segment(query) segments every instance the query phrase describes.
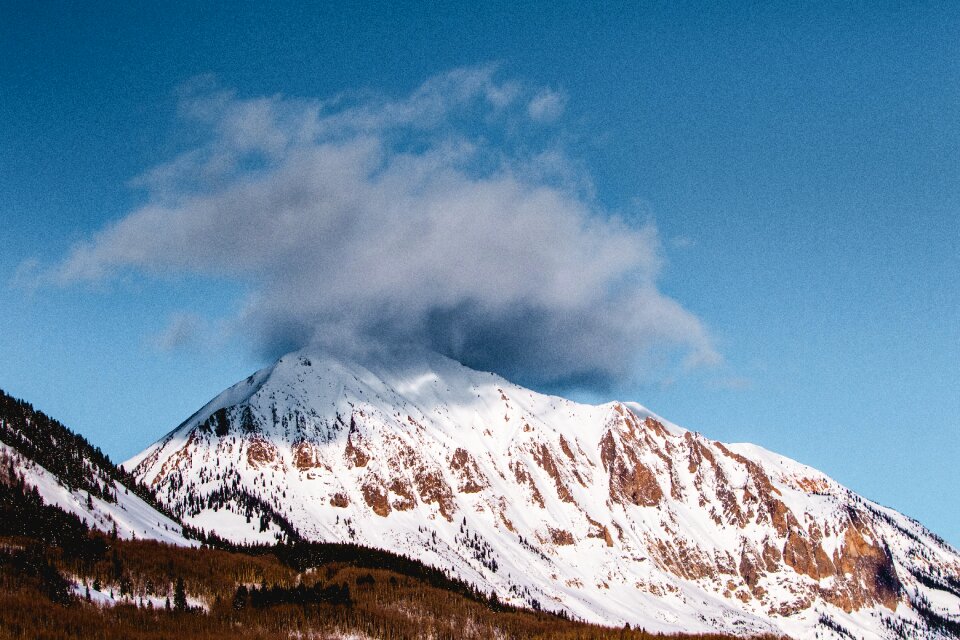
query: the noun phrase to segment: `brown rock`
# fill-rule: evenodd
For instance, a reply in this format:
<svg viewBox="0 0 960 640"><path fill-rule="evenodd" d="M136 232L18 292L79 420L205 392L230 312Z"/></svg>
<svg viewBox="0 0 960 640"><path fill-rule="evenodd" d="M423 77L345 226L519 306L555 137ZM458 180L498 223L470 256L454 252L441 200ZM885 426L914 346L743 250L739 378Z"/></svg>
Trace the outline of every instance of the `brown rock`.
<svg viewBox="0 0 960 640"><path fill-rule="evenodd" d="M645 427L652 431L661 438L668 438L670 435L665 426L660 422L651 417L647 417L644 422Z"/></svg>
<svg viewBox="0 0 960 640"><path fill-rule="evenodd" d="M277 455L276 448L269 442L260 438L250 440L246 452L248 464L253 467L257 467L270 464L276 459Z"/></svg>
<svg viewBox="0 0 960 640"><path fill-rule="evenodd" d="M738 569L741 576L748 587L753 588L757 583L761 575L755 558L744 549L741 554L741 558Z"/></svg>
<svg viewBox="0 0 960 640"><path fill-rule="evenodd" d="M777 570L782 559L782 555L776 546L768 542L766 542L763 549L762 556L765 568L767 572L773 572Z"/></svg>
<svg viewBox="0 0 960 640"><path fill-rule="evenodd" d="M293 445L292 449L294 465L301 471L306 471L320 466L316 461L316 453L312 444L306 441L302 441Z"/></svg>
<svg viewBox="0 0 960 640"><path fill-rule="evenodd" d="M613 463L610 473L610 498L621 503L626 501L638 506L657 506L663 500L663 492L655 475L652 470L639 461L634 462L632 468L623 459L619 458Z"/></svg>
<svg viewBox="0 0 960 640"><path fill-rule="evenodd" d="M530 490L532 500L542 508L544 508L545 504L542 496L536 484L524 465L520 462L511 462L509 466L514 473L516 479L519 484L527 486Z"/></svg>
<svg viewBox="0 0 960 640"><path fill-rule="evenodd" d="M397 496L393 501L391 505L394 510L401 511L406 511L415 507L416 501L413 491L410 485L406 480L395 479L390 483L389 490Z"/></svg>
<svg viewBox="0 0 960 640"><path fill-rule="evenodd" d="M609 471L617 457L617 453L618 449L612 431L608 430L601 439L600 444L600 450L601 460L605 470Z"/></svg>
<svg viewBox="0 0 960 640"><path fill-rule="evenodd" d="M594 538L602 538L605 542L607 547L613 547L613 539L607 526L600 523L594 520L588 515L586 515L587 520L593 528L587 533L587 537Z"/></svg>
<svg viewBox="0 0 960 640"><path fill-rule="evenodd" d="M480 469L473 457L463 448L457 448L450 460L450 467L459 480L459 491L463 493L478 493L489 486L489 481Z"/></svg>
<svg viewBox="0 0 960 640"><path fill-rule="evenodd" d="M387 517L392 509L388 501L388 494L386 490L376 478L367 478L361 488L365 501L378 516Z"/></svg>
<svg viewBox="0 0 960 640"><path fill-rule="evenodd" d="M452 492L439 472L419 469L414 476L414 482L421 499L425 504L436 504L442 516L449 521L452 521L452 517L455 510L455 504Z"/></svg>
<svg viewBox="0 0 960 640"><path fill-rule="evenodd" d="M697 548L688 548L685 542L681 537L674 541L654 540L648 538L648 547L652 552L652 557L658 567L680 577L692 580L715 576L717 572L713 563Z"/></svg>
<svg viewBox="0 0 960 640"><path fill-rule="evenodd" d="M365 467L371 458L364 449L362 438L356 428L353 419L352 419L344 453L344 459L354 467Z"/></svg>
<svg viewBox="0 0 960 640"><path fill-rule="evenodd" d="M551 540L555 546L565 546L574 544L574 539L571 533L565 530L561 529L548 528L549 530Z"/></svg>
<svg viewBox="0 0 960 640"><path fill-rule="evenodd" d="M554 482L558 496L562 501L570 503L574 502L573 496L561 477L560 471L549 449L545 444L541 444L540 448L534 450L533 455L535 461L551 478Z"/></svg>

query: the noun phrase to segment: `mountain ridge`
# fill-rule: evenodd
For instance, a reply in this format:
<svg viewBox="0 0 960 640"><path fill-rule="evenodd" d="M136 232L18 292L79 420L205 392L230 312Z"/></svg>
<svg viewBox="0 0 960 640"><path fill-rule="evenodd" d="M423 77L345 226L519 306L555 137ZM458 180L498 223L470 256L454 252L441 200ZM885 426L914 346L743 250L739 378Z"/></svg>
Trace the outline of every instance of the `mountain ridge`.
<svg viewBox="0 0 960 640"><path fill-rule="evenodd" d="M79 518L90 527L105 532L114 532L121 538L139 537L189 546L198 544L184 536L181 524L156 500L151 491L140 485L134 478L112 463L100 449L26 402L12 397L0 390L0 455L45 502Z"/></svg>
<svg viewBox="0 0 960 640"><path fill-rule="evenodd" d="M552 638L653 640L651 634L572 621L562 615L511 606L416 559L358 545L311 543L298 539L283 545L237 545L184 528L184 533L202 539L203 545L170 537L171 529L157 521L158 531L138 529L123 513L132 510L164 518L129 494L145 495L154 504L150 491L135 482L81 436L22 401L0 393L0 636L18 640L55 639L211 638L290 638L292 622L302 636L360 640L371 638ZM677 636L678 640L724 640L730 636L702 634ZM778 640L773 635L755 640Z"/></svg>
<svg viewBox="0 0 960 640"><path fill-rule="evenodd" d="M958 552L913 520L866 500L816 470L751 444L722 444L670 423L636 403L581 404L525 389L493 374L473 371L443 356L406 351L370 357L364 362L307 349L287 355L224 392L125 466L189 524L232 539L265 542L284 539L283 522L308 540L364 544L418 557L515 604L558 608L588 621L638 625L658 631L813 634L850 628L879 637L896 637L910 630L947 637L960 612L960 590L952 586L960 572Z"/></svg>

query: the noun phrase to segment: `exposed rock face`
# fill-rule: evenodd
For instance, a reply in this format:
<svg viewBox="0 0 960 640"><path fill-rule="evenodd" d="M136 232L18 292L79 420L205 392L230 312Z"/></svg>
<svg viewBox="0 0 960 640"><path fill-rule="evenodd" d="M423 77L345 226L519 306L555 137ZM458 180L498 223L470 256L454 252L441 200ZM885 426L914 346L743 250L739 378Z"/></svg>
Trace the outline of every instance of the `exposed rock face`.
<svg viewBox="0 0 960 640"><path fill-rule="evenodd" d="M653 471L629 455L627 462L618 456L610 469L610 497L619 502L627 501L638 506L656 507L663 498L663 493L656 476Z"/></svg>
<svg viewBox="0 0 960 640"><path fill-rule="evenodd" d="M464 448L457 448L450 461L450 467L459 478L459 491L463 493L477 493L488 487L489 483L484 474L479 468L476 462L470 454Z"/></svg>
<svg viewBox="0 0 960 640"><path fill-rule="evenodd" d="M388 516L391 511L391 507L388 501L388 494L377 477L372 477L362 485L362 489L364 500L374 513L379 516L384 517Z"/></svg>
<svg viewBox="0 0 960 640"><path fill-rule="evenodd" d="M355 467L365 467L370 458L365 449L362 443L362 438L357 433L357 429L355 423L351 419L351 425L344 450L344 458Z"/></svg>
<svg viewBox="0 0 960 640"><path fill-rule="evenodd" d="M303 441L294 444L292 448L293 459L293 463L296 468L301 471L306 471L317 467L317 456L312 445L308 442Z"/></svg>
<svg viewBox="0 0 960 640"><path fill-rule="evenodd" d="M442 474L437 471L429 471L421 469L414 479L421 500L428 505L435 504L440 514L448 521L452 521L456 506L454 502L453 493Z"/></svg>
<svg viewBox="0 0 960 640"><path fill-rule="evenodd" d="M397 511L407 511L413 509L417 503L415 497L409 484L400 479L394 479L391 483L389 488L392 494L396 496L392 504L392 508Z"/></svg>
<svg viewBox="0 0 960 640"><path fill-rule="evenodd" d="M195 506L240 488L287 519L306 538L367 544L415 556L495 592L505 601L565 609L574 616L614 624L629 623L660 631L778 632L803 637L832 633L833 623L868 637L949 637L949 622L939 627L929 621L960 615L960 555L911 519L866 501L813 469L750 445L725 445L669 424L638 405L619 403L591 406L539 394L433 355L413 364L364 366L311 354L309 358L290 356L227 391L128 465L193 525L245 538L223 513Z"/></svg>
<svg viewBox="0 0 960 640"><path fill-rule="evenodd" d="M248 443L247 452L247 460L249 465L256 468L269 465L277 459L277 452L276 447L269 442L261 438L251 438Z"/></svg>
<svg viewBox="0 0 960 640"><path fill-rule="evenodd" d="M564 546L574 544L574 539L572 534L568 531L560 529L549 528L551 542L555 545Z"/></svg>

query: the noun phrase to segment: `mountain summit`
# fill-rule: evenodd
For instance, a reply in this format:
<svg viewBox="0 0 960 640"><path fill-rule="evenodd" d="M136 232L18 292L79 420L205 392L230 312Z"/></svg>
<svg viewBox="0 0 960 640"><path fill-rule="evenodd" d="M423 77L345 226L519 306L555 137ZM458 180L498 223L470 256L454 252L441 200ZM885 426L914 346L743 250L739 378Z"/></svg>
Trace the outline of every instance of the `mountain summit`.
<svg viewBox="0 0 960 640"><path fill-rule="evenodd" d="M658 631L719 631L740 634L774 632L799 637L960 637L960 553L913 520L861 497L816 470L750 444L723 444L672 424L635 403L582 404L528 390L491 373L478 372L437 354L409 351L364 358L334 357L308 349L292 353L223 392L174 430L124 465L141 481L154 488L165 505L187 524L235 541L268 542L290 538L362 544L416 557L511 603L558 611L591 621L639 626Z"/></svg>

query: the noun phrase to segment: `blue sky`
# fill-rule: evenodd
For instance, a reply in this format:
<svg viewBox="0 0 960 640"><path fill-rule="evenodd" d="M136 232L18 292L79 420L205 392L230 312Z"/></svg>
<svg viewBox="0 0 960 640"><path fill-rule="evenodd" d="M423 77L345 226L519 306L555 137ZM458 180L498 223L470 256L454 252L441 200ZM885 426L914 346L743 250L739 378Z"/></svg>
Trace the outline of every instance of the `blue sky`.
<svg viewBox="0 0 960 640"><path fill-rule="evenodd" d="M658 308L676 301L683 313L640 338L675 342L674 355L640 360L625 384L570 389L581 398L630 397L676 422L721 440L754 442L819 468L866 496L916 517L955 544L960 544L960 482L955 470L960 432L960 115L960 7L947 3L705 7L682 4L586 8L577 4L451 4L345 8L276 3L266 13L251 4L166 3L162 9L91 3L3 3L0 78L0 386L75 427L118 461L132 455L225 387L266 363L270 339L237 331L237 318L283 323L299 320L249 310L290 273L269 264L171 261L148 228L138 245L150 259L117 258L118 247L96 245L98 234L166 195L135 180L178 159L223 147L223 112L214 121L185 117L193 99L225 96L225 114L265 98L291 117L320 110L366 109L381 115L410 101L423 84L458 69L484 70L484 90L514 88L523 109L494 112L487 102L450 103L430 135L377 128L389 169L404 149L433 149L439 136L461 135L480 150L468 165L440 165L484 179L494 209L505 195L486 164L505 156L527 196L536 185L556 189L565 218L534 218L539 224L583 214L626 220L626 238L643 246L634 261L616 262L620 251L600 250L607 263L638 276L649 291L633 302ZM79 247L94 244L111 277L35 278L63 270ZM240 157L225 180L233 184L290 162L282 156ZM640 264L653 227L661 261L655 268ZM511 365L509 340L477 361ZM496 313L493 325L467 325L481 335L496 332L514 317ZM685 366L684 356L705 351L700 328L716 356ZM535 119L530 104L545 96L553 109ZM560 158L548 171L531 172L542 157ZM558 375L540 386L563 387ZM636 338L613 333L607 343ZM568 361L550 360L554 373ZM181 185L172 198L190 197Z"/></svg>

